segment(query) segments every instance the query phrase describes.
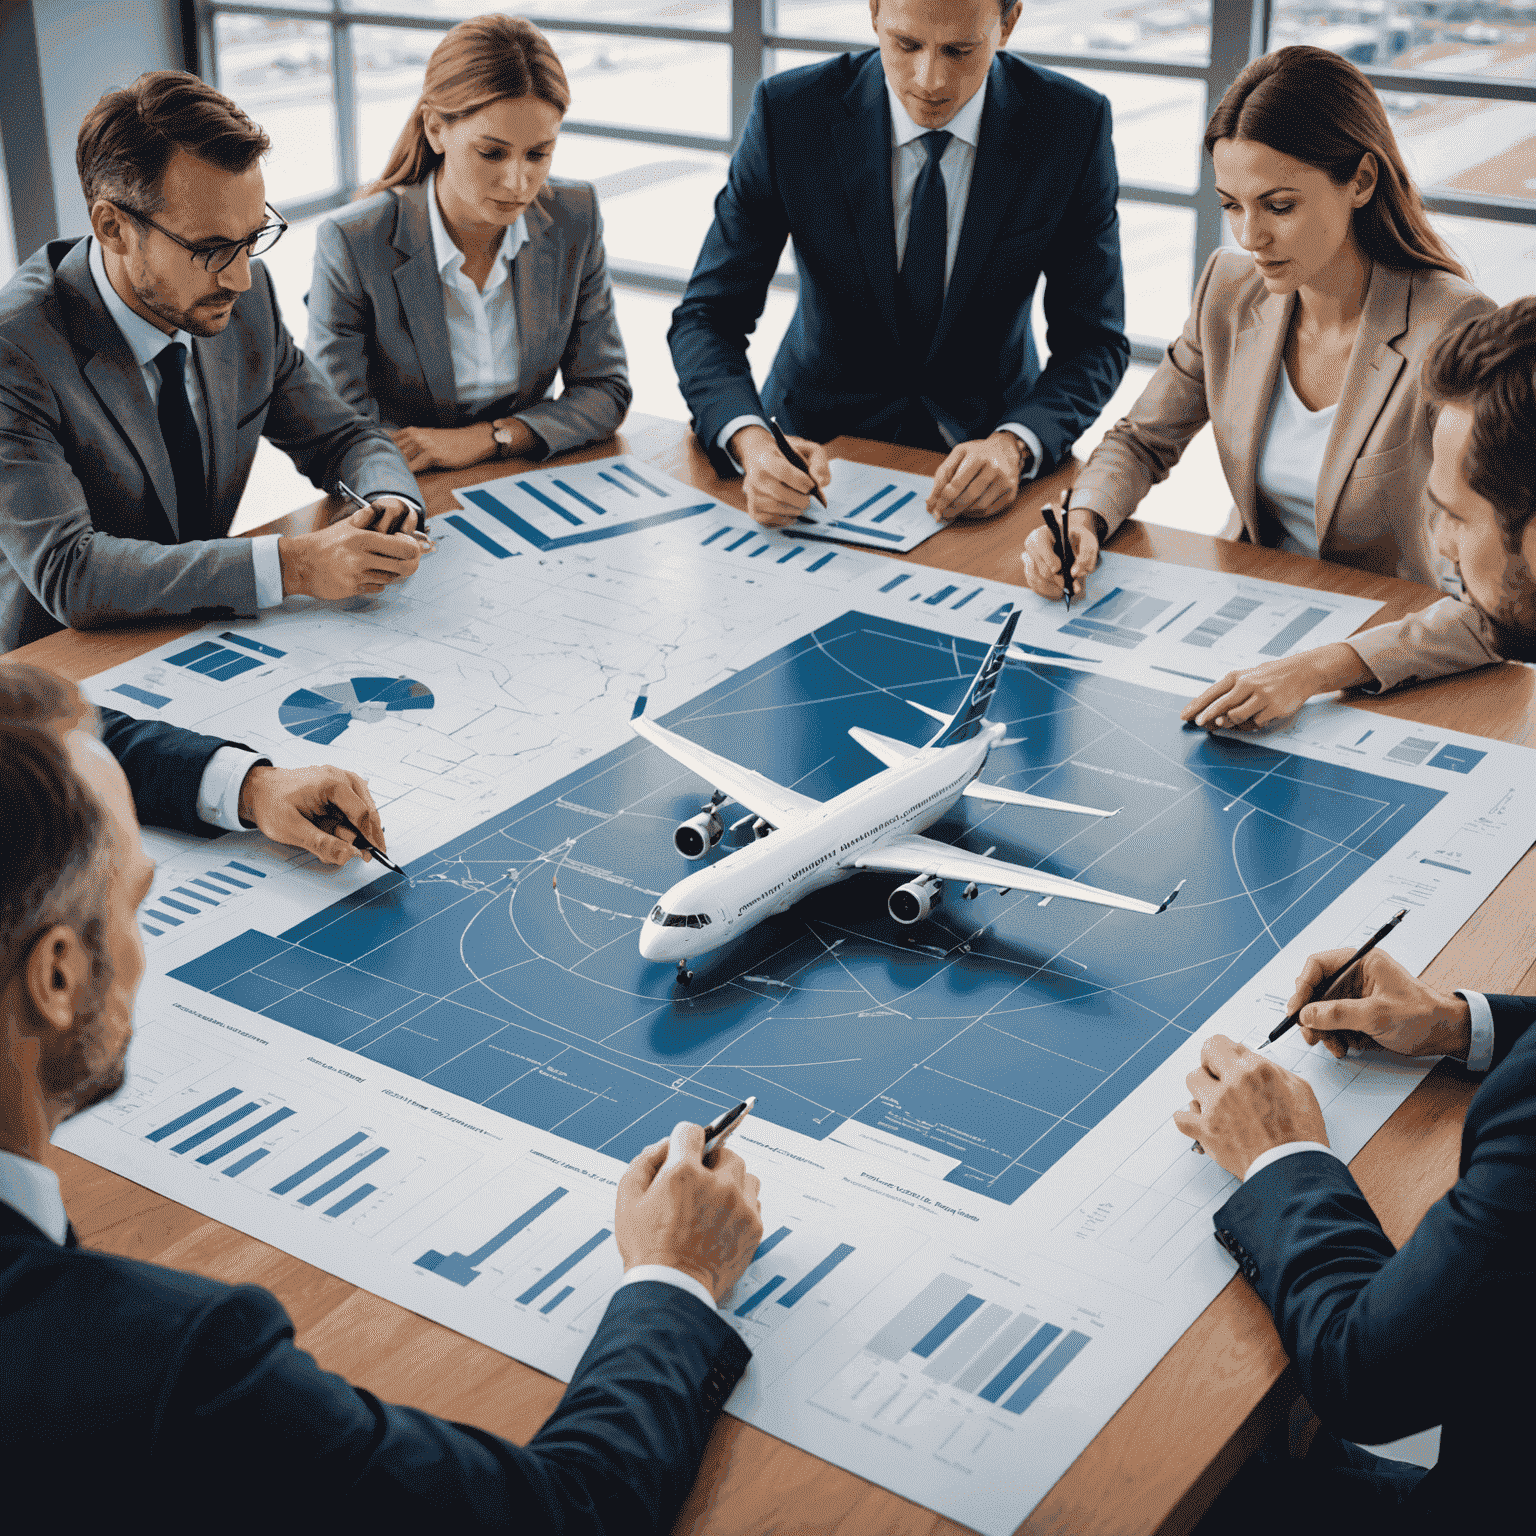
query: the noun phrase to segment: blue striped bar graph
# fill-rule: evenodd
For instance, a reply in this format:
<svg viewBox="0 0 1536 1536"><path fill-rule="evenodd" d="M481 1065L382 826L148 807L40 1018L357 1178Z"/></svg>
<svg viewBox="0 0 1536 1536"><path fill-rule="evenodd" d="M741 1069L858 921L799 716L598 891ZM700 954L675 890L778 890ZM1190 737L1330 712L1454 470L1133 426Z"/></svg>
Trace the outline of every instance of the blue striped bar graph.
<svg viewBox="0 0 1536 1536"><path fill-rule="evenodd" d="M968 1319L983 1306L983 1298L968 1294L951 1307L947 1313L913 1346L913 1352L923 1358L928 1358Z"/></svg>
<svg viewBox="0 0 1536 1536"><path fill-rule="evenodd" d="M631 497L639 499L639 492L624 484L606 471L599 471L599 477Z"/></svg>
<svg viewBox="0 0 1536 1536"><path fill-rule="evenodd" d="M170 698L131 684L121 684L114 687L111 691L153 708L160 708L170 703Z"/></svg>
<svg viewBox="0 0 1536 1536"><path fill-rule="evenodd" d="M750 1314L760 1303L768 1298L784 1281L784 1276L775 1276L733 1311L735 1316L744 1317Z"/></svg>
<svg viewBox="0 0 1536 1536"><path fill-rule="evenodd" d="M835 557L835 552L829 552L806 568L808 573L814 572L822 568L832 561Z"/></svg>
<svg viewBox="0 0 1536 1536"><path fill-rule="evenodd" d="M185 896L192 900L202 902L209 906L216 907L220 904L217 900L196 891L189 890L184 886L178 886L174 888L179 895Z"/></svg>
<svg viewBox="0 0 1536 1536"><path fill-rule="evenodd" d="M888 582L879 589L882 594L889 593L910 579L910 573L901 573Z"/></svg>
<svg viewBox="0 0 1536 1536"><path fill-rule="evenodd" d="M220 883L213 888L220 890L221 894L230 895L235 890L245 890L251 888L249 882L239 880L218 869L205 872L207 879Z"/></svg>
<svg viewBox="0 0 1536 1536"><path fill-rule="evenodd" d="M157 937L162 936L163 930L152 927L149 923L141 921L140 926L153 937Z"/></svg>
<svg viewBox="0 0 1536 1536"><path fill-rule="evenodd" d="M784 555L780 556L776 563L780 564L784 564L795 558L803 552L803 546L796 544L787 551Z"/></svg>
<svg viewBox="0 0 1536 1536"><path fill-rule="evenodd" d="M195 1148L256 1111L259 1106L252 1102L225 1116L212 1125L197 1132L171 1148L175 1153L182 1154Z"/></svg>
<svg viewBox="0 0 1536 1536"><path fill-rule="evenodd" d="M850 523L845 520L834 521L830 526L841 529L858 533L866 537L875 537L890 542L901 542L905 536L900 533L870 526Z"/></svg>
<svg viewBox="0 0 1536 1536"><path fill-rule="evenodd" d="M1072 1330L1010 1398L1002 1404L1003 1410L1016 1414L1022 1414L1062 1372L1090 1341L1089 1336Z"/></svg>
<svg viewBox="0 0 1536 1536"><path fill-rule="evenodd" d="M225 1177L237 1177L269 1155L268 1149L256 1149L224 1170Z"/></svg>
<svg viewBox="0 0 1536 1536"><path fill-rule="evenodd" d="M701 541L701 547L707 547L732 530L730 525L725 525ZM637 495L639 493L630 493Z"/></svg>
<svg viewBox="0 0 1536 1536"><path fill-rule="evenodd" d="M165 1139L237 1097L242 1091L238 1088L229 1088L185 1113L163 1126L149 1133L146 1139L156 1143Z"/></svg>
<svg viewBox="0 0 1536 1536"><path fill-rule="evenodd" d="M462 1287L472 1282L481 1272L476 1268L564 1197L568 1191L563 1187L556 1187L553 1191L520 1215L472 1252L447 1254L437 1250L429 1250L415 1261L418 1266L428 1269Z"/></svg>
<svg viewBox="0 0 1536 1536"><path fill-rule="evenodd" d="M895 513L914 499L916 495L916 491L910 491L874 516L871 521L878 524L883 523Z"/></svg>
<svg viewBox="0 0 1536 1536"><path fill-rule="evenodd" d="M733 552L752 540L756 535L755 531L749 531L738 538L733 542L725 546L727 552Z"/></svg>
<svg viewBox="0 0 1536 1536"><path fill-rule="evenodd" d="M977 1394L984 1400L995 1404L1008 1389L1063 1331L1060 1327L1046 1322L1040 1326L1018 1352L1009 1361Z"/></svg>
<svg viewBox="0 0 1536 1536"><path fill-rule="evenodd" d="M807 1294L851 1254L855 1251L852 1245L840 1244L794 1286L777 1300L779 1306L792 1307Z"/></svg>
<svg viewBox="0 0 1536 1536"><path fill-rule="evenodd" d="M299 1204L307 1206L312 1206L341 1187L387 1154L387 1148L378 1147L312 1191L300 1197Z"/></svg>
<svg viewBox="0 0 1536 1536"><path fill-rule="evenodd" d="M616 472L627 476L655 494L664 498L667 496L667 492L647 480L630 466L622 463L616 463L613 467Z"/></svg>
<svg viewBox="0 0 1536 1536"><path fill-rule="evenodd" d="M528 1305L599 1247L611 1236L611 1230L603 1228L573 1253L557 1264L516 1299L519 1304Z"/></svg>
<svg viewBox="0 0 1536 1536"><path fill-rule="evenodd" d="M1005 603L987 617L986 622L990 624L1002 624L1012 610L1014 604L1010 601Z"/></svg>
<svg viewBox="0 0 1536 1536"><path fill-rule="evenodd" d="M855 517L896 489L894 484L889 484L844 515L850 520Z"/></svg>
<svg viewBox="0 0 1536 1536"><path fill-rule="evenodd" d="M446 521L465 535L487 552L499 559L511 558L511 552L484 533L465 518L457 514L447 515Z"/></svg>
<svg viewBox="0 0 1536 1536"><path fill-rule="evenodd" d="M550 1313L571 1295L575 1292L573 1286L565 1286L548 1302L539 1309L541 1314L546 1315Z"/></svg>
<svg viewBox="0 0 1536 1536"><path fill-rule="evenodd" d="M208 1165L235 1151L293 1115L294 1110L283 1107L256 1124L217 1146L197 1159L200 1165Z"/></svg>
<svg viewBox="0 0 1536 1536"><path fill-rule="evenodd" d="M522 481L518 481L513 484L573 526L579 527L583 526L582 520L561 506L551 498L536 488Z"/></svg>
<svg viewBox="0 0 1536 1536"><path fill-rule="evenodd" d="M791 1234L791 1229L782 1226L761 1241L754 1253L750 1262L756 1262L765 1256L787 1237Z"/></svg>
<svg viewBox="0 0 1536 1536"><path fill-rule="evenodd" d="M246 649L274 659L282 658L286 652L242 634L227 631L221 633L219 638Z"/></svg>
<svg viewBox="0 0 1536 1536"><path fill-rule="evenodd" d="M239 861L233 859L227 862L229 866L242 872L261 879L266 879L265 873Z"/></svg>
<svg viewBox="0 0 1536 1536"><path fill-rule="evenodd" d="M171 907L187 915L199 915L200 909L162 894L158 899L163 905Z"/></svg>
<svg viewBox="0 0 1536 1536"><path fill-rule="evenodd" d="M606 516L607 509L589 498L563 480L556 479L551 482L557 488L595 513L600 516Z"/></svg>
<svg viewBox="0 0 1536 1536"><path fill-rule="evenodd" d="M300 1184L304 1182L366 1139L366 1133L359 1132L354 1134L278 1184L272 1187L272 1192L281 1195L289 1193Z"/></svg>
<svg viewBox="0 0 1536 1536"><path fill-rule="evenodd" d="M768 550L770 546L765 542L750 553L749 558L755 558Z"/></svg>
<svg viewBox="0 0 1536 1536"><path fill-rule="evenodd" d="M954 585L947 585L925 600L925 605L936 606L942 603L957 591L958 587Z"/></svg>
<svg viewBox="0 0 1536 1536"><path fill-rule="evenodd" d="M377 1186L365 1183L324 1212L327 1217L339 1217L375 1192Z"/></svg>
<svg viewBox="0 0 1536 1536"><path fill-rule="evenodd" d="M169 927L181 926L182 920L153 909L146 909L143 915L156 922Z"/></svg>
<svg viewBox="0 0 1536 1536"><path fill-rule="evenodd" d="M211 883L208 879L200 877L189 877L189 884L197 885L215 893L215 895L227 899L232 892L215 883Z"/></svg>

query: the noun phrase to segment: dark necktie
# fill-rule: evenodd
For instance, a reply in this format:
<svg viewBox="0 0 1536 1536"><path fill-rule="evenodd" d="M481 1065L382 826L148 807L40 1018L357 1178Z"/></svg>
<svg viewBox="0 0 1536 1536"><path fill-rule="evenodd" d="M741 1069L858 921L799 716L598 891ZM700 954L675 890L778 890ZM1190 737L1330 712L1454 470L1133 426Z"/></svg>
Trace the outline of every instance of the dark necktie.
<svg viewBox="0 0 1536 1536"><path fill-rule="evenodd" d="M186 347L177 341L166 346L154 359L162 380L158 404L158 419L176 485L178 538L181 543L211 537L208 519L205 470L200 434L188 400L185 382Z"/></svg>
<svg viewBox="0 0 1536 1536"><path fill-rule="evenodd" d="M925 133L920 140L929 156L918 177L914 190L905 250L899 277L902 300L902 339L908 356L919 361L927 357L943 306L948 229L947 196L939 164L953 135L943 130Z"/></svg>

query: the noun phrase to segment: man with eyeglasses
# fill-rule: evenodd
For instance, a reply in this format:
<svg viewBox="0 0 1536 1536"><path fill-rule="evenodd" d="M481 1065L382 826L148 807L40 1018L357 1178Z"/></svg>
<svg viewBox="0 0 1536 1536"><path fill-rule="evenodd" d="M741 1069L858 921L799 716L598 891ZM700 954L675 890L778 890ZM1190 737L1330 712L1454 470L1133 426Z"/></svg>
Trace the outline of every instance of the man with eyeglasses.
<svg viewBox="0 0 1536 1536"><path fill-rule="evenodd" d="M378 593L413 574L427 543L415 530L422 515L414 479L386 433L351 410L310 365L285 329L266 268L251 258L270 248L287 226L267 207L260 160L270 141L231 101L192 75L165 70L104 96L79 129L77 165L91 220L91 236L48 243L0 291L0 633L0 652L67 626L86 628L144 618L250 616L295 594L333 600ZM317 487L354 486L370 507L313 534L227 539L262 435L284 450Z"/></svg>

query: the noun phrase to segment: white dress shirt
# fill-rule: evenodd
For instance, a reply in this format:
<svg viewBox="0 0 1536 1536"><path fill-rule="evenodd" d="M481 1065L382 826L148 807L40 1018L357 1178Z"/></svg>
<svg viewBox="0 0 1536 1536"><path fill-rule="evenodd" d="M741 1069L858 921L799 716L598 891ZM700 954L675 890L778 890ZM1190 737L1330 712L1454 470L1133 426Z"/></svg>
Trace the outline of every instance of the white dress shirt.
<svg viewBox="0 0 1536 1536"><path fill-rule="evenodd" d="M987 87L985 82L944 128L952 137L940 161L940 174L945 185L947 218L945 279L946 287L954 267L967 205ZM913 121L887 80L887 91L892 127L892 188L896 253L898 270L904 259L916 183L929 158L921 139L928 130ZM1037 435L1030 428L1010 421L994 429L1015 434L1030 450L1030 462L1020 480L1032 480L1039 471L1043 450ZM760 416L741 416L727 423L717 439L717 447L725 451L733 435L746 425L768 425ZM935 424L950 447L956 446L942 424Z"/></svg>
<svg viewBox="0 0 1536 1536"><path fill-rule="evenodd" d="M444 287L445 314L458 402L474 411L514 391L519 376L520 350L512 281L512 262L529 237L523 214L505 232L482 289L463 272L464 255L447 231L436 197L435 172L429 179L427 200L435 260Z"/></svg>
<svg viewBox="0 0 1536 1536"><path fill-rule="evenodd" d="M1337 410L1337 404L1314 411L1307 408L1294 389L1286 367L1282 364L1273 396L1256 477L1256 489L1285 529L1281 548L1316 558L1319 550L1315 505L1317 485Z"/></svg>
<svg viewBox="0 0 1536 1536"><path fill-rule="evenodd" d="M208 422L207 411L197 367L186 365L192 361L192 336L182 329L169 336L132 310L117 293L106 272L99 242L90 238L89 266L104 305L120 330L142 372L152 405L157 411L162 378L154 360L166 346L179 341L186 349L184 376L187 398L201 439L206 473L208 454ZM278 535L265 535L249 540L253 557L257 603L259 608L277 607L284 599Z"/></svg>
<svg viewBox="0 0 1536 1536"><path fill-rule="evenodd" d="M1466 1064L1467 1070L1476 1073L1486 1073L1491 1065L1495 1036L1491 1009L1484 995L1470 990L1458 990L1456 994L1468 1002L1471 1018L1471 1042ZM1339 1154L1326 1144L1309 1141L1296 1141L1271 1148L1255 1158L1243 1175L1244 1183L1273 1163L1292 1154L1305 1151L1320 1151L1337 1158Z"/></svg>
<svg viewBox="0 0 1536 1536"><path fill-rule="evenodd" d="M0 1200L28 1220L61 1247L67 1236L68 1220L57 1177L51 1169L26 1157L0 1149ZM659 1265L632 1266L624 1275L621 1286L648 1280L654 1280L673 1285L696 1297L713 1311L718 1310L714 1297L701 1281L672 1267Z"/></svg>

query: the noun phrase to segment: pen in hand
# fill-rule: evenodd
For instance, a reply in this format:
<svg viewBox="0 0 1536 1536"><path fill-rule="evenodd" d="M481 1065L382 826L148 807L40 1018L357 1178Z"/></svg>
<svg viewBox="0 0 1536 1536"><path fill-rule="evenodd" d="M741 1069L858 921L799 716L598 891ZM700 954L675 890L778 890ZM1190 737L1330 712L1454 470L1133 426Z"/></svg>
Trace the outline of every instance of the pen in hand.
<svg viewBox="0 0 1536 1536"><path fill-rule="evenodd" d="M804 459L795 451L775 417L769 417L769 426L781 455L796 469L809 475L810 471ZM812 494L824 509L829 506L821 489L812 476ZM801 521L812 522L816 520L806 517L802 514Z"/></svg>
<svg viewBox="0 0 1536 1536"><path fill-rule="evenodd" d="M332 802L328 802L320 815L311 818L320 829L331 832L341 827L353 832L355 847L361 852L370 855L392 871L403 875L404 871L369 841L341 810Z"/></svg>
<svg viewBox="0 0 1536 1536"><path fill-rule="evenodd" d="M1355 964L1379 944L1407 916L1407 909L1401 909L1363 944L1355 952L1345 964L1322 979L1309 1002L1324 1000L1331 989ZM1268 1035L1263 1045L1273 1043L1298 1023L1302 1009L1298 1009L1284 1018Z"/></svg>
<svg viewBox="0 0 1536 1536"><path fill-rule="evenodd" d="M1055 549L1061 568L1066 609L1069 614L1075 589L1071 570L1072 556L1067 531L1067 503L1070 497L1069 493L1059 517L1052 504L1046 503L1041 510L1042 517L1051 532Z"/></svg>
<svg viewBox="0 0 1536 1536"><path fill-rule="evenodd" d="M706 1167L711 1166L711 1158L729 1136L755 1107L755 1095L750 1097L719 1116L705 1127L705 1142L702 1154L702 1160Z"/></svg>
<svg viewBox="0 0 1536 1536"><path fill-rule="evenodd" d="M357 509L373 513L375 510L372 505L351 488L344 481L338 480L337 485L339 492L354 503ZM421 527L411 531L410 536L430 546L433 542Z"/></svg>

